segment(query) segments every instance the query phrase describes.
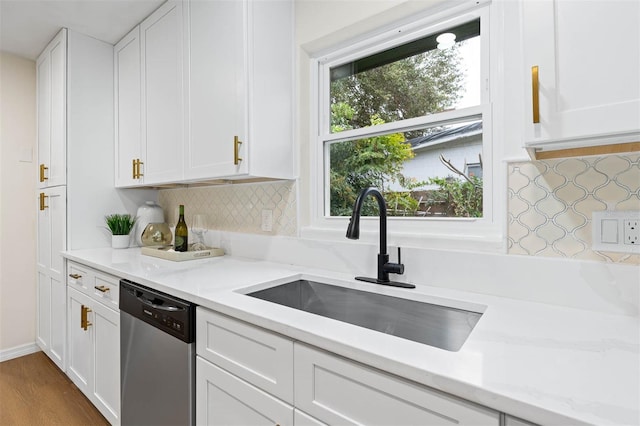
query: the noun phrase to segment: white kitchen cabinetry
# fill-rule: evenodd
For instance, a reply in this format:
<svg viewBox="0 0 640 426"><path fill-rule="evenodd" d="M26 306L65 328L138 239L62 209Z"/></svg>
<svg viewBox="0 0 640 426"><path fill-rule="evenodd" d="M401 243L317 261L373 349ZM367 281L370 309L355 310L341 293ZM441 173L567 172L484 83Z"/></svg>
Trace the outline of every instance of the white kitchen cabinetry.
<svg viewBox="0 0 640 426"><path fill-rule="evenodd" d="M324 424L368 424L395 425L412 424L433 425L448 422L472 425L500 425L500 413L472 403L305 345L260 328L199 307L197 317L196 424L296 424L317 426Z"/></svg>
<svg viewBox="0 0 640 426"><path fill-rule="evenodd" d="M567 0L521 1L525 66L527 82L525 96L527 100L525 138L527 147L548 150L638 141L640 137L640 28L637 21L640 14L640 1L579 2ZM534 123L534 114L539 110L539 123ZM537 68L539 87L535 87L535 74Z"/></svg>
<svg viewBox="0 0 640 426"><path fill-rule="evenodd" d="M40 348L63 370L65 369L65 350L66 286L64 276L64 260L60 253L66 249L66 186L58 186L41 190L38 194L37 203L38 213L37 228L37 342Z"/></svg>
<svg viewBox="0 0 640 426"><path fill-rule="evenodd" d="M293 1L266 1L244 0L231 2L191 0L185 3L187 41L188 104L187 119L189 124L185 156L184 177L186 181L219 178L244 178L251 177L294 178L293 121L293 16Z"/></svg>
<svg viewBox="0 0 640 426"><path fill-rule="evenodd" d="M116 44L114 48L115 108L115 187L130 187L161 184L181 181L183 176L184 125L183 34L183 5L181 1L170 0L165 3Z"/></svg>
<svg viewBox="0 0 640 426"><path fill-rule="evenodd" d="M462 400L435 390L429 389L374 369L301 344L295 344L295 407L328 424L407 425L412 424L429 425L442 424L444 420L456 424L477 425L499 425L500 413Z"/></svg>
<svg viewBox="0 0 640 426"><path fill-rule="evenodd" d="M504 415L504 426L536 426L535 424L525 421L521 419L517 418L508 415Z"/></svg>
<svg viewBox="0 0 640 426"><path fill-rule="evenodd" d="M36 63L37 71L37 115L38 119L37 130L39 174L38 187L43 188L64 185L66 181L66 96L67 34L66 29L62 29L47 46L39 56Z"/></svg>
<svg viewBox="0 0 640 426"><path fill-rule="evenodd" d="M100 411L111 424L120 424L120 315L117 306L117 297L119 286L119 279L70 262L68 269L68 338L69 346L67 375Z"/></svg>
<svg viewBox="0 0 640 426"><path fill-rule="evenodd" d="M293 372L291 368L293 361L293 344L291 340L267 331L199 307L197 311L196 350L198 355L262 389L290 403L293 403Z"/></svg>
<svg viewBox="0 0 640 426"><path fill-rule="evenodd" d="M294 409L294 424L297 426L327 426L327 424L322 422L316 419L297 409Z"/></svg>
<svg viewBox="0 0 640 426"><path fill-rule="evenodd" d="M257 388L198 356L196 362L197 377L196 382L196 425L217 425L221 426L232 425L263 425L267 426L276 425L293 425L293 407Z"/></svg>
<svg viewBox="0 0 640 426"><path fill-rule="evenodd" d="M115 180L116 187L136 186L142 182L142 169L144 160L141 151L141 83L140 28L137 26L119 42L114 46L114 63L115 113L115 155L116 159Z"/></svg>
<svg viewBox="0 0 640 426"><path fill-rule="evenodd" d="M169 0L140 24L141 58L141 66L142 84L141 89L142 101L141 110L142 116L141 145L142 163L141 170L143 182L147 184L153 184L180 181L182 176L184 128L183 119L184 103L183 88L183 25L182 2Z"/></svg>
<svg viewBox="0 0 640 426"><path fill-rule="evenodd" d="M64 372L66 368L65 352L66 318L65 304L67 299L63 276L66 264L60 253L65 250L105 247L110 245L110 238L104 230L104 215L117 212L133 212L145 200L156 198L150 191L131 192L117 191L114 187L113 130L113 46L70 30L63 29L39 57L37 70L38 92L38 153L53 151L46 146L55 139L64 161L62 184L35 192L39 202L33 206L40 209L42 205L47 207L39 211L38 228L38 319L38 344ZM57 174L53 153L46 183L50 186ZM55 90L41 90L46 81ZM46 66L47 61L61 66ZM51 107L53 99L58 99L54 104L62 106ZM39 137L50 133L51 138Z"/></svg>

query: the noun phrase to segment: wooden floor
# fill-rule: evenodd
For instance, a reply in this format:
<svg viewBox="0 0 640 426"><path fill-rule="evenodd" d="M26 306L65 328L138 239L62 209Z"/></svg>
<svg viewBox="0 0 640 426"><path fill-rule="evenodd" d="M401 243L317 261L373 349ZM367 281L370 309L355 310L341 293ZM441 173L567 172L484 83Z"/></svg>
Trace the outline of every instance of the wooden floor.
<svg viewBox="0 0 640 426"><path fill-rule="evenodd" d="M17 358L0 363L0 425L110 425L107 421L91 403L70 380L44 353L38 352L33 354Z"/></svg>

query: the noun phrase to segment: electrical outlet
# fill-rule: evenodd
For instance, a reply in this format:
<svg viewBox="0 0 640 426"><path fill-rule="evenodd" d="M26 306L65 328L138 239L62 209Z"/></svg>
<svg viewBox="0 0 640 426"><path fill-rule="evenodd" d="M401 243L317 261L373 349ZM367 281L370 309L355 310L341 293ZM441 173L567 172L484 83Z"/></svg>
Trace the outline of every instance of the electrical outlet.
<svg viewBox="0 0 640 426"><path fill-rule="evenodd" d="M598 251L628 253L640 253L640 211L627 211L597 211L592 213L592 249Z"/></svg>
<svg viewBox="0 0 640 426"><path fill-rule="evenodd" d="M640 221L637 219L625 218L623 224L624 244L631 245L640 245Z"/></svg>
<svg viewBox="0 0 640 426"><path fill-rule="evenodd" d="M271 232L273 227L273 210L269 209L263 209L261 213L262 218L261 227L262 231L267 232Z"/></svg>

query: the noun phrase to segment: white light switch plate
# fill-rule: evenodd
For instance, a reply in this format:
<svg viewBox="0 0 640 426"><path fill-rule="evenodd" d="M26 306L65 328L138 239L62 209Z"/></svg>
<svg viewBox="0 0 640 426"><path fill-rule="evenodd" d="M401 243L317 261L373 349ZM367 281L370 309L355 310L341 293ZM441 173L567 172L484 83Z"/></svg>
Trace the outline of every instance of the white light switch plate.
<svg viewBox="0 0 640 426"><path fill-rule="evenodd" d="M271 232L273 229L273 210L269 209L263 209L261 212L262 219L261 223L261 227L262 231L267 232Z"/></svg>
<svg viewBox="0 0 640 426"><path fill-rule="evenodd" d="M598 251L604 251L628 253L640 253L640 230L638 226L640 223L640 211L601 211L592 213L592 249Z"/></svg>

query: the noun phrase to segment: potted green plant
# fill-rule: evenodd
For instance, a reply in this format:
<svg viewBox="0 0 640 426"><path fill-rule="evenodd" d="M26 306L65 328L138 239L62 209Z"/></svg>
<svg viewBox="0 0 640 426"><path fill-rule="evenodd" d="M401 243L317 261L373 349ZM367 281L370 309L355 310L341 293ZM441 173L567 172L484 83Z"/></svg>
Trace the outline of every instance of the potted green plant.
<svg viewBox="0 0 640 426"><path fill-rule="evenodd" d="M116 214L118 213L105 216L105 220L108 228L112 235L112 248L125 248L129 247L130 238L130 234L137 219L128 214Z"/></svg>

